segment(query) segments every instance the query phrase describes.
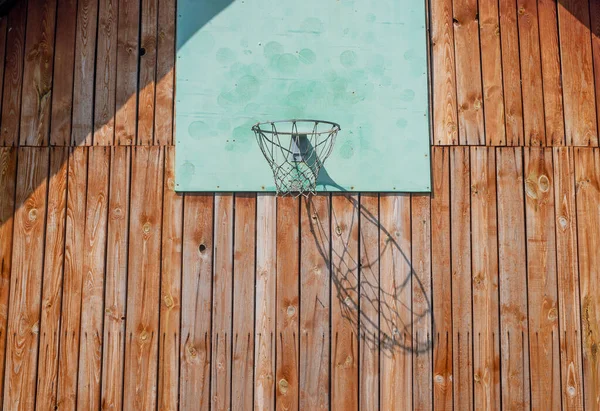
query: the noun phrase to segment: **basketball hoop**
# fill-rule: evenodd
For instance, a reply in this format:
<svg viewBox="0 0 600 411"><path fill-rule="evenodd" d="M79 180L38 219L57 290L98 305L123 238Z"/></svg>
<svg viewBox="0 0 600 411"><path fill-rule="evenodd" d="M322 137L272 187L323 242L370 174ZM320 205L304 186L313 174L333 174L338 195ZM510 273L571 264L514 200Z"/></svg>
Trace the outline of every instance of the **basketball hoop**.
<svg viewBox="0 0 600 411"><path fill-rule="evenodd" d="M308 196L315 193L317 180L319 172L325 161L331 154L337 134L340 130L340 126L335 123L326 121L293 119L280 121L257 123L252 128L255 134L259 146L273 173L277 196L292 195L296 197L301 195Z"/></svg>

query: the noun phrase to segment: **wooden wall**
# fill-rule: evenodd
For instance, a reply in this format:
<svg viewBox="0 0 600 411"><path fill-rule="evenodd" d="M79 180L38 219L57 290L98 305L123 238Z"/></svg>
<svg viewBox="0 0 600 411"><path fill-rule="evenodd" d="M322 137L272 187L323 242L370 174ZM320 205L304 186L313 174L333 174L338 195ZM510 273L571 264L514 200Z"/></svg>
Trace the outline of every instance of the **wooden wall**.
<svg viewBox="0 0 600 411"><path fill-rule="evenodd" d="M0 23L0 85L0 401L5 409L308 409L363 410L450 409L600 409L600 155L597 120L600 92L600 5L594 0L430 1L433 194L338 194L296 199L259 194L174 194L173 120L174 0L22 0Z"/></svg>

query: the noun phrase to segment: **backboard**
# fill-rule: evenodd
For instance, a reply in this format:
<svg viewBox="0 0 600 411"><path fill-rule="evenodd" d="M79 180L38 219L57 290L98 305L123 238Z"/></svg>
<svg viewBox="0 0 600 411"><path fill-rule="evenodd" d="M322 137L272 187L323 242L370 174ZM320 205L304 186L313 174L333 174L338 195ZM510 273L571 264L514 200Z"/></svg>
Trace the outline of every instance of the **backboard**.
<svg viewBox="0 0 600 411"><path fill-rule="evenodd" d="M347 0L178 0L176 84L176 191L275 191L273 175L260 150L251 127L258 122L300 118L327 120L341 125L332 154L319 172L317 191L430 191L429 133L425 7L423 0L385 0L369 1Z"/></svg>

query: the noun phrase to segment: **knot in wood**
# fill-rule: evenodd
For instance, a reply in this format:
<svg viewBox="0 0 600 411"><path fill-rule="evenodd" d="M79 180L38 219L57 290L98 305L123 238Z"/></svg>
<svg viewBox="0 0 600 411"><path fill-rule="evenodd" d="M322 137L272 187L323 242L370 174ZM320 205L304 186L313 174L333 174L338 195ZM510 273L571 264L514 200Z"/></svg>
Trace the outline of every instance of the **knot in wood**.
<svg viewBox="0 0 600 411"><path fill-rule="evenodd" d="M279 390L282 394L286 394L289 388L289 384L285 379L281 379L279 382Z"/></svg>
<svg viewBox="0 0 600 411"><path fill-rule="evenodd" d="M561 216L558 217L558 223L560 228L563 232L567 229L568 223L568 221L566 217L561 215Z"/></svg>
<svg viewBox="0 0 600 411"><path fill-rule="evenodd" d="M295 313L296 310L294 306L289 306L287 309L287 313L289 317L292 317Z"/></svg>
<svg viewBox="0 0 600 411"><path fill-rule="evenodd" d="M148 222L143 225L143 232L146 234L150 233L151 226Z"/></svg>
<svg viewBox="0 0 600 411"><path fill-rule="evenodd" d="M548 319L551 321L555 321L558 317L557 309L553 307L553 308L550 309L548 313Z"/></svg>
<svg viewBox="0 0 600 411"><path fill-rule="evenodd" d="M164 297L164 301L165 305L167 308L171 308L174 304L173 298L169 295L165 295Z"/></svg>
<svg viewBox="0 0 600 411"><path fill-rule="evenodd" d="M37 218L37 209L34 208L30 210L28 214L28 217L30 221L35 221Z"/></svg>

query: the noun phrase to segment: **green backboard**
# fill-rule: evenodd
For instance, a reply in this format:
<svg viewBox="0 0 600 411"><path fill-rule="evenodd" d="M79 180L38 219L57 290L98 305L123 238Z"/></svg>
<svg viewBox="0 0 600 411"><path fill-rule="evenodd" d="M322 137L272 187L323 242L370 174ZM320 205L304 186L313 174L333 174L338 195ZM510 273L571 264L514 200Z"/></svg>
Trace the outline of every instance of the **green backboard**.
<svg viewBox="0 0 600 411"><path fill-rule="evenodd" d="M178 0L176 84L176 191L274 191L273 175L259 148L251 128L257 122L299 118L319 119L339 123L341 127L332 153L319 174L318 191L430 191L430 182L427 55L424 0L379 0L375 1L341 0Z"/></svg>

